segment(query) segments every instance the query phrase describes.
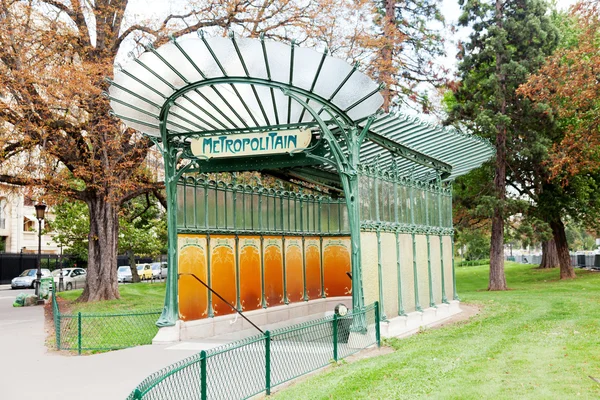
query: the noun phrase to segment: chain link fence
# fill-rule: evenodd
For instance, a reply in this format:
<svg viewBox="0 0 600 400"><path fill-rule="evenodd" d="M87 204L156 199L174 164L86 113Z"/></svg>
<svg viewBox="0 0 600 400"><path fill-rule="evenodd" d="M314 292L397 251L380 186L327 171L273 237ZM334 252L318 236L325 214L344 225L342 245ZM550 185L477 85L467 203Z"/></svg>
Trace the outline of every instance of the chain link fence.
<svg viewBox="0 0 600 400"><path fill-rule="evenodd" d="M80 312L73 314L62 314L56 296L56 288L53 284L52 297L52 305L57 349L77 351L79 355L83 351L108 351L141 345L150 344L158 329L155 324L161 313L160 309L133 313L90 313Z"/></svg>
<svg viewBox="0 0 600 400"><path fill-rule="evenodd" d="M379 316L379 307L377 302L359 311L342 316L335 315L301 324L279 329L214 348L177 362L149 376L129 395L128 400L178 399L224 399L231 400L248 398L264 392L270 395L271 388L325 366L375 344L380 345Z"/></svg>

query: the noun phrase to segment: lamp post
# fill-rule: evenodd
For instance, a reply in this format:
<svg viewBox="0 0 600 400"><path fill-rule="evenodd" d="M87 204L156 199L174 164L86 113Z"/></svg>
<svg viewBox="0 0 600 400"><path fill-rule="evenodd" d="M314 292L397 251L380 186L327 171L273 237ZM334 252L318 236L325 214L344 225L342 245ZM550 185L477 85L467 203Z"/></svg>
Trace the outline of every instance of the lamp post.
<svg viewBox="0 0 600 400"><path fill-rule="evenodd" d="M64 245L60 244L60 258L59 265L60 271L59 282L58 291L60 292L64 291L63 270L62 272L63 262L63 246Z"/></svg>
<svg viewBox="0 0 600 400"><path fill-rule="evenodd" d="M35 293L39 300L40 291L41 275L41 251L42 221L44 220L46 205L43 203L39 203L35 205L36 215L39 224L38 231L38 246L37 269L36 291Z"/></svg>

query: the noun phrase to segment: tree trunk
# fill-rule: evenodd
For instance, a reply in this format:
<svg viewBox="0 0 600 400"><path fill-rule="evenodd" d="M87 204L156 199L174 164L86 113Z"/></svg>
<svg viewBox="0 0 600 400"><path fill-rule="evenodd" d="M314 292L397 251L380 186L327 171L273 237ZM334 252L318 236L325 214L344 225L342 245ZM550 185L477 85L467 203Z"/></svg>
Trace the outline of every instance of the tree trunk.
<svg viewBox="0 0 600 400"><path fill-rule="evenodd" d="M501 122L497 125L496 148L496 160L494 184L495 188L497 201L494 210L492 221L491 248L490 249L490 269L488 290L506 290L507 288L504 270L504 205L506 194L506 146L507 132L505 123ZM500 114L505 116L506 110L506 101L505 97L506 91L506 78L502 71L503 58L501 53L496 53L496 74L500 84L500 87L498 99L500 107ZM502 28L503 10L503 6L501 0L496 0L496 22L499 28Z"/></svg>
<svg viewBox="0 0 600 400"><path fill-rule="evenodd" d="M93 197L87 200L90 217L90 226L88 250L88 268L85 288L78 301L95 301L116 299L120 298L118 286L117 275L118 229L118 205L106 201L104 195Z"/></svg>
<svg viewBox="0 0 600 400"><path fill-rule="evenodd" d="M557 267L560 265L556 246L554 238L542 242L542 259L538 269L548 269Z"/></svg>
<svg viewBox="0 0 600 400"><path fill-rule="evenodd" d="M137 265L136 265L134 252L131 250L127 251L132 277L132 282L134 283L138 283L140 282L140 278L137 269Z"/></svg>
<svg viewBox="0 0 600 400"><path fill-rule="evenodd" d="M564 225L560 219L551 221L550 225L552 229L560 266L560 279L571 279L576 278L573 266L572 267L568 247L568 243L566 237Z"/></svg>

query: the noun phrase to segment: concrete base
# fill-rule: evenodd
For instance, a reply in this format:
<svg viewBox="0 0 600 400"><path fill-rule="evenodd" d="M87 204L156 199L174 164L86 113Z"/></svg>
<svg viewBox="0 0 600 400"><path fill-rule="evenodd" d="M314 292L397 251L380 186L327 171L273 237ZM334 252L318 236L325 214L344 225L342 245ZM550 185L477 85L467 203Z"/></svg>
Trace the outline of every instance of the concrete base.
<svg viewBox="0 0 600 400"><path fill-rule="evenodd" d="M434 326L441 323L456 314L461 312L459 301L453 300L446 304L440 304L435 307L425 309L421 312L416 311L410 313L405 316L399 316L380 323L381 333L382 337L403 337L411 335L419 331L420 327L425 327Z"/></svg>
<svg viewBox="0 0 600 400"><path fill-rule="evenodd" d="M160 328L157 334L153 339L152 344L158 345L162 345L177 342L180 340L181 321L176 321L175 326L163 327Z"/></svg>
<svg viewBox="0 0 600 400"><path fill-rule="evenodd" d="M261 333L237 313L217 317L191 321L183 321L179 320L175 326L160 328L158 333L153 340L153 344L162 344L218 337L223 340L237 340ZM307 302L295 303L244 312L244 316L263 331L276 329L332 315L336 305L342 303L351 309L352 297L334 297L311 300Z"/></svg>

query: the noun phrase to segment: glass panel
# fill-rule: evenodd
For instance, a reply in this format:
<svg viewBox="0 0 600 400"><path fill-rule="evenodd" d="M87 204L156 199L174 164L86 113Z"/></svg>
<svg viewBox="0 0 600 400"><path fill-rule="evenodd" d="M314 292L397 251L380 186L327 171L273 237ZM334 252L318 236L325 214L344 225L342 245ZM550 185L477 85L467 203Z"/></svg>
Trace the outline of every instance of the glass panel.
<svg viewBox="0 0 600 400"><path fill-rule="evenodd" d="M275 215L274 222L275 220L274 229L280 231L281 231L283 226L282 225L282 212L281 199L278 195L278 197L274 197L274 205Z"/></svg>
<svg viewBox="0 0 600 400"><path fill-rule="evenodd" d="M339 232L339 206L337 203L333 203L329 205L330 215L330 232Z"/></svg>
<svg viewBox="0 0 600 400"><path fill-rule="evenodd" d="M294 198L293 197L289 199L289 212L287 216L287 218L289 221L289 231L295 231L296 229L296 202Z"/></svg>
<svg viewBox="0 0 600 400"><path fill-rule="evenodd" d="M233 198L233 194L231 191L227 191L226 193L225 191L226 198L225 196L226 208L226 224L227 228L232 229L234 228L234 215L233 208L234 210Z"/></svg>
<svg viewBox="0 0 600 400"><path fill-rule="evenodd" d="M257 225L259 229L264 230L266 230L268 226L268 217L269 219L268 212L268 197L264 195L259 195L261 196L258 196L260 203L260 216L258 220L259 221L258 225Z"/></svg>
<svg viewBox="0 0 600 400"><path fill-rule="evenodd" d="M359 175L359 195L360 193L359 200L360 220L365 221L370 219L370 214L369 199L368 195L369 191L369 178L364 175Z"/></svg>
<svg viewBox="0 0 600 400"><path fill-rule="evenodd" d="M329 211L328 203L326 200L322 200L319 206L320 208L319 212L320 214L320 230L325 233L328 233L328 209Z"/></svg>
<svg viewBox="0 0 600 400"><path fill-rule="evenodd" d="M339 206L340 206L341 216L341 228L342 232L350 232L349 223L349 217L346 203L342 202Z"/></svg>
<svg viewBox="0 0 600 400"><path fill-rule="evenodd" d="M245 228L246 230L250 230L252 229L253 219L253 206L252 208L253 195L250 193L244 193L244 208Z"/></svg>
<svg viewBox="0 0 600 400"><path fill-rule="evenodd" d="M177 188L177 226L180 227L185 227L184 222L185 224L184 217L184 211L185 207L184 200L184 186L182 185L178 185Z"/></svg>
<svg viewBox="0 0 600 400"><path fill-rule="evenodd" d="M257 194L252 194L252 201L251 199L252 210L251 215L252 213L252 229L259 229L259 217L260 213L259 208L259 195Z"/></svg>
<svg viewBox="0 0 600 400"><path fill-rule="evenodd" d="M452 203L452 198L451 196L447 196L447 204L448 220L447 225L448 227L452 227L453 226L453 222Z"/></svg>
<svg viewBox="0 0 600 400"><path fill-rule="evenodd" d="M283 213L282 222L283 222L282 229L284 231L288 231L289 229L289 198L285 197L282 201L282 215Z"/></svg>
<svg viewBox="0 0 600 400"><path fill-rule="evenodd" d="M196 209L197 227L202 228L206 226L205 203L205 188L201 186L196 187Z"/></svg>
<svg viewBox="0 0 600 400"><path fill-rule="evenodd" d="M240 191L236 192L235 201L235 205L234 207L236 211L235 222L235 229L243 229L245 228L244 223L244 212L245 214L243 198L244 200L244 193Z"/></svg>
<svg viewBox="0 0 600 400"><path fill-rule="evenodd" d="M368 198L370 211L368 220L372 220L373 221L377 220L376 209L375 183L375 179L371 177L369 177L369 187Z"/></svg>
<svg viewBox="0 0 600 400"><path fill-rule="evenodd" d="M304 205L301 199L297 199L296 202L296 231L302 231L304 228L304 223L305 223L302 218L301 212L303 211L303 207Z"/></svg>
<svg viewBox="0 0 600 400"><path fill-rule="evenodd" d="M216 226L216 193L214 188L209 188L208 191L208 197L207 195L208 203L208 227L211 228L215 228Z"/></svg>
<svg viewBox="0 0 600 400"><path fill-rule="evenodd" d="M223 190L217 189L217 228L225 228L225 193Z"/></svg>
<svg viewBox="0 0 600 400"><path fill-rule="evenodd" d="M185 226L193 228L196 225L194 213L195 209L194 204L194 197L195 193L194 186L185 186L185 216L184 214L185 221Z"/></svg>

